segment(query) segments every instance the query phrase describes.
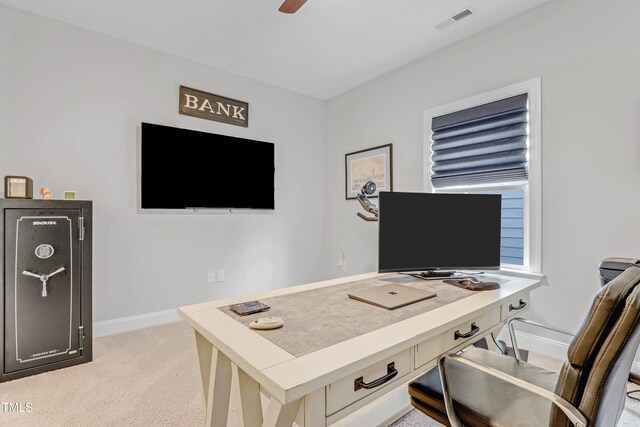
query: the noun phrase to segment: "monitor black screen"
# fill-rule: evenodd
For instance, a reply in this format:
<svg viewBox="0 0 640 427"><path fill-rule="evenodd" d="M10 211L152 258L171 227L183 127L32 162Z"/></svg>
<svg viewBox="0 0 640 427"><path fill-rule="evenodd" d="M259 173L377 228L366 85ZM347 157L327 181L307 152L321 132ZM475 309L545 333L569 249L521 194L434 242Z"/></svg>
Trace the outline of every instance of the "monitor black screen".
<svg viewBox="0 0 640 427"><path fill-rule="evenodd" d="M141 152L141 209L152 209L221 208L228 209L274 209L275 151L273 143L264 142L146 123L142 123Z"/></svg>
<svg viewBox="0 0 640 427"><path fill-rule="evenodd" d="M379 202L379 272L404 271L416 271L436 269L498 269L500 264L501 208L501 195L438 194L420 193L381 192Z"/></svg>

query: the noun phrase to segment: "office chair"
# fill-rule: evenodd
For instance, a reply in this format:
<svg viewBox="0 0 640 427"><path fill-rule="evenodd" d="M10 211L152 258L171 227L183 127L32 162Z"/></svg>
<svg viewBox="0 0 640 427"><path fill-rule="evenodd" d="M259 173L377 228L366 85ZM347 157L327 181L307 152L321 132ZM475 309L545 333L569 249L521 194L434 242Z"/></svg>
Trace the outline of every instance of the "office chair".
<svg viewBox="0 0 640 427"><path fill-rule="evenodd" d="M582 324L569 346L566 360L559 374L520 360L513 325L522 322L541 327L542 325L522 319L514 319L508 323L516 358L477 348L441 358L437 366L409 384L412 405L430 417L445 425L455 427L467 426L472 427L564 427L573 425L581 427L615 427L624 408L627 379L640 339L640 268L631 267L600 290Z"/></svg>

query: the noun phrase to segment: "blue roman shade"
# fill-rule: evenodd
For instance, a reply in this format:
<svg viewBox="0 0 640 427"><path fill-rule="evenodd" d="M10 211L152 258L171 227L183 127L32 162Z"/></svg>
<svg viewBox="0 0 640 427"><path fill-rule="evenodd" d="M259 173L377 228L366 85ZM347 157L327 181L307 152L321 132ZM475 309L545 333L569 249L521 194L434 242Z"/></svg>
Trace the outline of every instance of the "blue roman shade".
<svg viewBox="0 0 640 427"><path fill-rule="evenodd" d="M528 118L527 111L528 94L523 94L432 118L432 157L431 180L434 188L440 188L469 185L504 183L519 183L528 181L527 162L527 132Z"/></svg>

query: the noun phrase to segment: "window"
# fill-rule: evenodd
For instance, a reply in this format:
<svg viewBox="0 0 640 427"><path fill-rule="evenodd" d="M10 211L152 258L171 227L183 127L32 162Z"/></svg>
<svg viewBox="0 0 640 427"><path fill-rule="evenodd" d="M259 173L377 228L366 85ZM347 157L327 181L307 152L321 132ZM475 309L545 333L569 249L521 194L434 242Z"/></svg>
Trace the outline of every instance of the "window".
<svg viewBox="0 0 640 427"><path fill-rule="evenodd" d="M425 182L425 191L457 193L502 194L501 263L503 267L536 272L541 272L541 199L540 130L540 79L535 79L433 109L425 112L424 170Z"/></svg>
<svg viewBox="0 0 640 427"><path fill-rule="evenodd" d="M521 188L510 189L497 191L482 191L476 193L487 194L502 194L502 199L501 238L501 264L507 266L524 267L524 190Z"/></svg>

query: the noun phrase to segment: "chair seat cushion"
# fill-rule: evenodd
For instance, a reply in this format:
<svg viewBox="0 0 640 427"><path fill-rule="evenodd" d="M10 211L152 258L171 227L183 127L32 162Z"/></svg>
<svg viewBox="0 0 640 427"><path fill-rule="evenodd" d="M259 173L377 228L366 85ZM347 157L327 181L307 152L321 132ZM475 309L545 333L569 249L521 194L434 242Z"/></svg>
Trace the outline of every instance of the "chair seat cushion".
<svg viewBox="0 0 640 427"><path fill-rule="evenodd" d="M545 399L470 367L449 359L445 365L454 404L458 416L465 425L472 427L494 426L499 427L548 427L551 403ZM519 362L510 357L478 348L472 348L462 353L464 357L541 387L553 393L559 374L525 362ZM446 413L438 369L434 368L421 376L409 384L409 391L414 406L433 418L446 417Z"/></svg>

